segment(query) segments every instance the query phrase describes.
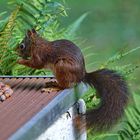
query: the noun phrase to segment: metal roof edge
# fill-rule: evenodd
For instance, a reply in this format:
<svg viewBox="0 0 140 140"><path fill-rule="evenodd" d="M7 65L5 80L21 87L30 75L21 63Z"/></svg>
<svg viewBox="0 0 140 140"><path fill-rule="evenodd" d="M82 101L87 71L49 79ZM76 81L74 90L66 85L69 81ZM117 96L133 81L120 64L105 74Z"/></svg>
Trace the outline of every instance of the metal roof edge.
<svg viewBox="0 0 140 140"><path fill-rule="evenodd" d="M4 75L0 75L0 78L54 78L54 76L52 75L43 76L41 75L24 75L26 76L20 75L16 76Z"/></svg>
<svg viewBox="0 0 140 140"><path fill-rule="evenodd" d="M25 140L25 139L29 140L33 140L35 139L45 131L50 125L64 113L76 102L78 98L87 91L87 86L82 83L75 87L77 88L66 89L62 91L61 92L58 96L57 96L45 107L33 117L25 124L11 136L10 136L8 140Z"/></svg>

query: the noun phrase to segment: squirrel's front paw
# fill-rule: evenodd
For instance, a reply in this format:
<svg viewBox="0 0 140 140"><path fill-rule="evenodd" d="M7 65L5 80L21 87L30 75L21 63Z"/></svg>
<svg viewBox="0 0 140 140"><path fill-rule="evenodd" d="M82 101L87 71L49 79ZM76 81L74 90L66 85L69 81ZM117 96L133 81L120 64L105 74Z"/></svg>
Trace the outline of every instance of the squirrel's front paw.
<svg viewBox="0 0 140 140"><path fill-rule="evenodd" d="M25 60L21 59L16 62L19 64L23 64L25 62L23 61Z"/></svg>

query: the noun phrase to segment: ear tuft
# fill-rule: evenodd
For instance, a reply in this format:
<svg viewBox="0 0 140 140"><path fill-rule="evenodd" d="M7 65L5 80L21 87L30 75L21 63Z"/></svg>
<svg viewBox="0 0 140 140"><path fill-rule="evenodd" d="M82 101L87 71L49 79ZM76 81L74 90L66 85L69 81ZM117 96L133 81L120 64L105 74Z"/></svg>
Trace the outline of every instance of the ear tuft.
<svg viewBox="0 0 140 140"><path fill-rule="evenodd" d="M29 37L31 36L31 31L29 30L27 30L26 36Z"/></svg>
<svg viewBox="0 0 140 140"><path fill-rule="evenodd" d="M33 28L32 31L33 34L37 34L36 30Z"/></svg>
<svg viewBox="0 0 140 140"><path fill-rule="evenodd" d="M37 35L37 33L35 29L34 28L30 30L27 30L26 36L29 38L34 37L32 36Z"/></svg>

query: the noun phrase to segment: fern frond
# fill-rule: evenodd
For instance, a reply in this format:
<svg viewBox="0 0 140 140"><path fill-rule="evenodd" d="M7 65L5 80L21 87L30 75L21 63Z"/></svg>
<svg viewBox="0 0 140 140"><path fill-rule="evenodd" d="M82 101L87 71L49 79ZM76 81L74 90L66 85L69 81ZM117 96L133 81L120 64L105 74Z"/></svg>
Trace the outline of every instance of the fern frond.
<svg viewBox="0 0 140 140"><path fill-rule="evenodd" d="M85 13L82 15L74 22L69 26L66 33L68 33L64 36L67 38L69 36L73 36L75 39L75 36L74 35L79 28L81 24L88 15L88 11L87 13Z"/></svg>
<svg viewBox="0 0 140 140"><path fill-rule="evenodd" d="M121 50L121 52L117 52L114 56L110 57L104 64L103 63L101 67L103 67L103 68L108 66L108 65L117 61L121 59L127 55L128 55L138 50L139 48L140 50L140 46L137 47L126 52L122 52Z"/></svg>
<svg viewBox="0 0 140 140"><path fill-rule="evenodd" d="M126 114L128 119L127 118L127 122L126 120L123 126L123 129L118 132L120 136L120 137L122 140L127 139L139 140L140 138L140 122L139 124L140 120L140 109L135 106L133 107L131 107L126 110Z"/></svg>
<svg viewBox="0 0 140 140"><path fill-rule="evenodd" d="M1 30L0 34L1 38L0 39L1 43L0 44L2 49L3 47L3 49L8 47L9 40L10 40L12 36L12 32L14 28L15 24L15 21L17 17L18 13L20 9L20 7L17 7L11 14L7 22L5 27ZM1 55L2 55L2 51L0 54Z"/></svg>
<svg viewBox="0 0 140 140"><path fill-rule="evenodd" d="M47 26L50 30L52 25L56 29L52 29L55 35L56 33L58 28L58 24L57 20L59 15L66 15L65 9L64 6L57 2L53 2L46 0L38 0L40 1L32 0L31 1L25 0L21 1L19 0L13 1L15 0L9 0L10 4L15 8L8 18L6 18L1 21L2 25L0 27L0 73L3 74L12 74L12 69L16 62L17 58L16 54L13 50L22 39L27 29L32 29L30 28L36 27L36 29L39 29L43 27L46 28ZM1 16L6 13L1 13L0 18ZM50 25L49 25L45 23L50 22ZM56 38L53 35L52 38ZM26 72L28 71L29 73L28 69ZM6 65L9 64L8 66Z"/></svg>

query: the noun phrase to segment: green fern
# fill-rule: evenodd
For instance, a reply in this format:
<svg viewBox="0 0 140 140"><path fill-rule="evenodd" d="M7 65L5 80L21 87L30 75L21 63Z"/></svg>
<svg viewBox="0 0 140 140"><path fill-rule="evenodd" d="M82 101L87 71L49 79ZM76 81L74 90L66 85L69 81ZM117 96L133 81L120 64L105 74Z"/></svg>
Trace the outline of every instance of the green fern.
<svg viewBox="0 0 140 140"><path fill-rule="evenodd" d="M56 26L59 15L63 16L67 14L66 13L64 7L60 3L48 1L47 0L41 1L42 0L37 1L33 0L34 1L29 1L25 0L21 1L17 0L18 1L9 0L11 6L15 7L13 11L8 18L1 20L0 33L0 71L1 75L7 75L12 74L12 68L15 67L16 62L17 58L18 58L14 49L17 45L22 39L27 29L30 29L34 27L38 30L42 27L47 27L53 30L54 34L58 31L54 31L51 26ZM0 13L0 17L1 17L6 13ZM50 25L46 24L50 21ZM54 36L51 38L55 38ZM30 69L29 72L30 74Z"/></svg>
<svg viewBox="0 0 140 140"><path fill-rule="evenodd" d="M60 27L59 17L62 16L67 16L64 6L57 2L53 2L49 0L37 0L39 1L33 0L29 1L25 0L22 1L18 0L9 0L9 3L14 9L10 16L1 20L2 25L0 27L0 47L1 45L0 52L1 56L0 57L0 74L3 75L25 75L25 74L29 75L40 74L45 74L49 72L45 70L34 70L34 71L29 68L25 67L23 71L23 66L19 66L16 62L18 58L18 57L14 49L23 38L27 30L27 29L36 28L36 29L39 33L39 34L48 40L54 40L63 38L70 39L70 40L74 39L74 33L78 28L82 21L83 21L87 14L84 14L71 25L69 27L65 28ZM6 13L0 13L0 17L1 17ZM70 29L74 29L74 31L70 33Z"/></svg>
<svg viewBox="0 0 140 140"><path fill-rule="evenodd" d="M140 45L139 47L137 47L126 52L125 50L122 51L121 49L121 51L116 53L116 54L111 57L103 64L102 65L101 67L107 67L108 65L120 60L124 57L140 49Z"/></svg>

